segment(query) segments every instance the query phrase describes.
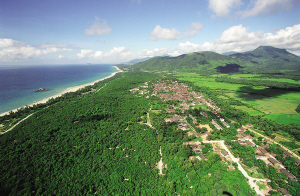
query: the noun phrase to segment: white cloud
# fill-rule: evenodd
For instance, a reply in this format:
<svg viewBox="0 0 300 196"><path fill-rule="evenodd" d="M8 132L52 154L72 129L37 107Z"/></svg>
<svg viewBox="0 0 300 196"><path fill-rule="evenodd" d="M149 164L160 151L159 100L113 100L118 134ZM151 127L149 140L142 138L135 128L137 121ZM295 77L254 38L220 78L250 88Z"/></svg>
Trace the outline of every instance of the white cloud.
<svg viewBox="0 0 300 196"><path fill-rule="evenodd" d="M190 42L180 43L177 48L173 51L168 54L175 56L186 53L201 51L213 51L221 53L232 51L241 52L252 50L262 45L267 45L276 47L280 48L284 48L290 51L295 54L300 54L300 24L289 27L285 28L287 29L282 29L275 32L266 33L262 31L249 32L247 28L240 25L235 26L231 27L224 31L219 39L217 39L212 43L207 42L201 45L199 44L195 44Z"/></svg>
<svg viewBox="0 0 300 196"><path fill-rule="evenodd" d="M281 10L288 10L293 7L293 0L254 0L256 1L252 1L249 6L242 14L245 17L247 17L262 14L270 14L275 13Z"/></svg>
<svg viewBox="0 0 300 196"><path fill-rule="evenodd" d="M187 37L191 37L195 36L198 32L200 32L201 29L203 25L202 24L198 22L193 22L195 23L192 23L190 27L189 27L185 30L185 34Z"/></svg>
<svg viewBox="0 0 300 196"><path fill-rule="evenodd" d="M85 49L81 49L81 52L77 54L77 57L82 58L86 57L84 56L86 55L93 52L93 50Z"/></svg>
<svg viewBox="0 0 300 196"><path fill-rule="evenodd" d="M229 16L231 12L232 9L238 7L242 4L242 1L240 0L209 0L209 9L210 9L215 13L214 17L222 17Z"/></svg>
<svg viewBox="0 0 300 196"><path fill-rule="evenodd" d="M213 17L229 17L233 16L238 17L236 16L249 17L264 14L270 14L275 13L279 11L286 11L290 9L294 6L297 6L297 0L250 0L252 1L246 0L209 0L209 9L213 11L214 13ZM242 8L242 4L243 6L244 4L243 9Z"/></svg>
<svg viewBox="0 0 300 196"><path fill-rule="evenodd" d="M220 37L212 42L206 42L202 44L194 43L187 41L179 44L175 49L163 48L145 49L135 53L124 47L115 47L107 52L87 50L81 50L82 52L78 54L85 53L84 56L92 61L101 59L101 62L110 63L116 63L127 62L133 59L138 59L146 57L162 56L163 55L168 54L172 56L177 56L183 54L194 52L203 51L212 51L216 52L221 53L232 51L241 52L252 50L262 45L268 45L280 48L284 48L295 54L300 54L300 24L282 29L275 32L266 33L262 31L258 31L250 32L248 28L247 28L242 25L233 26L225 30Z"/></svg>
<svg viewBox="0 0 300 196"><path fill-rule="evenodd" d="M66 58L64 56L60 55L59 54L58 58L61 59Z"/></svg>
<svg viewBox="0 0 300 196"><path fill-rule="evenodd" d="M154 48L156 49L149 50L145 49L141 51L138 54L137 52L137 57L135 58L139 58L150 57L161 56L169 53L170 52L168 48Z"/></svg>
<svg viewBox="0 0 300 196"><path fill-rule="evenodd" d="M39 57L37 56L64 51L72 51L72 49L68 48L64 45L47 44L38 46L31 46L19 41L14 40L5 38L1 38L3 39L0 39L0 60L3 61L17 61L29 59L35 57Z"/></svg>
<svg viewBox="0 0 300 196"><path fill-rule="evenodd" d="M106 35L110 34L112 30L110 26L107 24L105 20L100 20L100 18L96 17L95 16L96 20L93 25L92 24L90 28L84 30L84 33L87 35L92 36L96 35L99 36Z"/></svg>
<svg viewBox="0 0 300 196"><path fill-rule="evenodd" d="M95 53L90 56L97 59L101 59L103 56L103 52L101 51L96 51Z"/></svg>
<svg viewBox="0 0 300 196"><path fill-rule="evenodd" d="M263 37L264 32L262 31L253 32L249 33L247 32L247 28L242 26L243 25L237 25L239 26L235 26L231 27L223 32L220 39L219 38L220 43L229 43L238 42L242 44L256 44L260 42Z"/></svg>
<svg viewBox="0 0 300 196"><path fill-rule="evenodd" d="M174 28L170 29L166 28L163 28L159 25L158 24L150 34L149 38L147 39L155 41L160 39L175 40L182 39L183 37L181 33Z"/></svg>

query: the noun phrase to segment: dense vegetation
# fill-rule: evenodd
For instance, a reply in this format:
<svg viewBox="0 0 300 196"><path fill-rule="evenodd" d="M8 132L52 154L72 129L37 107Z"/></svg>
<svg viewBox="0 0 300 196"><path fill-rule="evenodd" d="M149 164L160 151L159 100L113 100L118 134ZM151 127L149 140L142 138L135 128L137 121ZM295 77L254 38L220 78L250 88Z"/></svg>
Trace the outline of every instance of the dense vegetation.
<svg viewBox="0 0 300 196"><path fill-rule="evenodd" d="M237 107L249 107L244 101L227 96L224 89L212 90L200 81L179 78L170 74L162 75L144 72L127 72L118 74L113 77L73 93L68 93L61 97L50 100L46 103L24 108L0 118L0 124L7 128L30 114L34 114L11 131L0 136L0 173L0 191L5 195L174 195L221 195L224 191L236 195L255 195L238 169L236 164L224 163L218 154L213 153L211 144L206 144L202 151L208 159L199 161L189 145L184 143L197 139L180 130L177 122L167 123L163 119L171 116L166 111L172 105L178 105L180 101L174 100L164 101L157 97L131 93L129 90L142 85L145 81L156 82L161 79L172 81L178 80L192 87L193 91L200 92L221 108L220 117L232 120L238 123L230 123L230 128L226 128L212 112L201 106L195 109L187 109L184 115L179 108L174 112L183 117L187 115L186 121L199 133L206 132L205 128L199 129L190 116L195 117L200 124L209 124L213 130L207 139L218 140L225 140L225 144L230 146L233 153L248 167L257 167L259 172L271 180L270 184L275 190L279 187L287 188L294 195L300 191L299 182L285 181L286 177L276 171L275 167L267 167L264 161L256 159L254 149L230 140L237 140L237 127L250 123L263 134L273 138L281 134L288 136L291 141L281 143L293 149L297 149L300 138L300 126L295 124L283 124L258 116L253 116ZM124 69L136 70L197 72L203 74L222 72L227 70L226 65L234 65L233 69L239 68L238 72L280 72L278 63L272 65L266 61L271 58L287 63L286 70L297 70L299 66L290 67L300 62L299 58L283 50L270 47L260 47L251 52L226 56L211 52L192 53L175 57L156 57ZM297 83L277 82L267 80L245 79L237 79L226 77L207 77L216 83L249 85L240 89L255 93L263 91L268 95L270 91L259 90L247 86L267 86L271 88L292 89L300 87ZM277 154L276 158L284 164L299 179L299 166L293 158L284 158L281 151L272 145L268 150L273 153ZM163 175L159 176L156 166L160 158L159 148L162 152L163 168ZM217 130L211 123L212 119L221 126L223 130ZM298 76L283 75L283 78L298 80ZM149 115L153 128L146 126ZM209 117L202 116L200 111L205 111ZM255 143L262 143L261 137ZM300 105L295 109L299 113ZM149 88L150 95L153 89Z"/></svg>
<svg viewBox="0 0 300 196"><path fill-rule="evenodd" d="M236 195L254 195L246 181L238 170L233 171L228 170L228 166L221 162L219 155L212 153L212 146L207 143L205 151L208 161L189 160L189 156L193 156L191 148L183 143L192 139L176 128L177 124L166 124L161 116L151 112L150 118L157 131L143 124L139 123L153 105L164 107L164 103L159 99L152 97L150 99L129 93L129 90L147 81L155 81L160 75L140 72L131 72L120 74L108 82L104 81L84 92L71 94L59 100L49 102L48 106L35 112L25 123L21 123L13 130L0 136L1 153L0 160L1 167L0 188L3 195L90 195L94 194L103 195L172 195L176 193L183 195L220 195L224 191L230 192ZM163 163L168 166L163 170L164 175L159 177L156 165L160 157L159 152L159 146L161 146L163 155ZM103 86L107 85L98 92L92 90ZM8 119L16 116L12 114L2 119Z"/></svg>
<svg viewBox="0 0 300 196"><path fill-rule="evenodd" d="M154 130L145 125L141 125L136 123L144 113L149 110L149 103L147 99L129 94L129 89L141 83L151 79L155 79L157 75L141 73L129 73L125 76L110 82L99 92L94 94L80 95L60 101L55 104L36 113L24 123L19 124L15 129L0 136L1 156L0 160L1 168L0 186L2 194L9 195L29 195L33 194L60 195L76 195L91 194L96 192L100 195L124 194L128 195L139 194L156 194L160 191L157 187L158 181L158 173L155 165L159 158L157 136Z"/></svg>

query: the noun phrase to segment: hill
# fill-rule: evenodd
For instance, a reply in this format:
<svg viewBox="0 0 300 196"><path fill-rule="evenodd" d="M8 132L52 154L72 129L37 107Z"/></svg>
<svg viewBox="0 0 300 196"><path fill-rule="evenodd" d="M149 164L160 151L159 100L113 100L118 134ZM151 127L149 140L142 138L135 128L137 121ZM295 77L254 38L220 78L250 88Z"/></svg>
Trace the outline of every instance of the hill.
<svg viewBox="0 0 300 196"><path fill-rule="evenodd" d="M228 56L208 51L185 54L175 57L155 57L145 61L137 63L128 67L128 69L137 69L149 71L161 71L184 72L194 72L204 74L227 73L234 73L238 72L243 73L284 73L295 74L295 71L300 71L300 57L297 56L285 50L269 46L261 46L252 51L241 53L232 54Z"/></svg>
<svg viewBox="0 0 300 196"><path fill-rule="evenodd" d="M213 52L207 51L202 52L197 52L188 54L184 54L176 57L155 57L146 61L129 66L129 69L138 69L150 71L165 71L198 72L203 72L212 73L216 72L215 68L224 65L234 63L237 61L233 58Z"/></svg>
<svg viewBox="0 0 300 196"><path fill-rule="evenodd" d="M284 49L281 49L270 46L261 46L256 49L252 51L242 53L238 53L230 55L232 57L237 59L241 62L243 62L243 66L247 67L247 70L250 70L251 72L255 71L251 69L254 69L259 72L270 72L274 73L278 72L282 72L282 73L291 71L300 70L300 57L289 52Z"/></svg>

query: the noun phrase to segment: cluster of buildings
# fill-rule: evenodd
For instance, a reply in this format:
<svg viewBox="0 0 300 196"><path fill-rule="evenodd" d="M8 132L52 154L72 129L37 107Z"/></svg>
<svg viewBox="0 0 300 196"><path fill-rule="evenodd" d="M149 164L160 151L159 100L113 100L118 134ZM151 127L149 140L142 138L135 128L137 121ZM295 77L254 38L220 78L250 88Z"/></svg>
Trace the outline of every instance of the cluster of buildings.
<svg viewBox="0 0 300 196"><path fill-rule="evenodd" d="M177 100L181 102L180 104L176 106L172 105L166 112L173 116L164 119L165 122L178 122L178 129L185 131L189 131L187 135L194 135L198 137L202 136L194 130L190 130L191 128L184 118L177 114L175 114L175 110L180 109L181 113L184 113L187 109L191 108L193 109L195 105L199 105L206 104L211 108L211 112L215 115L226 128L230 128L230 125L221 117L219 113L220 109L211 99L204 99L202 94L197 92L192 91L192 89L186 85L182 83L178 83L177 81L167 81L163 82L159 82L154 84L150 84L149 82L144 83L144 85L130 90L131 94L137 92L140 94L150 94L146 97L152 96L156 96L166 101L173 100ZM289 179L295 181L299 180L285 168L274 156L265 149L271 146L270 145L268 140L264 140L265 144L258 146L254 143L250 135L245 133L246 129L242 127L238 129L238 142L242 145L250 146L254 148L258 159L265 161L269 165L274 166L277 170L286 175ZM203 145L190 144L192 149L197 155L196 159L203 160L208 160L202 153L202 149L206 147ZM214 151L219 154L223 161L232 161L227 151L218 147L214 147ZM283 148L278 146L284 153L284 157L292 157L292 154ZM221 130L223 128L214 120L210 121L217 130ZM200 113L203 117L209 118L209 116L206 112L202 111ZM193 124L197 124L196 118L191 115L188 116L193 120ZM212 133L208 131L203 134L205 135L209 135ZM300 160L294 157L297 163L300 164ZM149 89L154 89L151 95ZM252 124L248 124L247 127L252 127Z"/></svg>

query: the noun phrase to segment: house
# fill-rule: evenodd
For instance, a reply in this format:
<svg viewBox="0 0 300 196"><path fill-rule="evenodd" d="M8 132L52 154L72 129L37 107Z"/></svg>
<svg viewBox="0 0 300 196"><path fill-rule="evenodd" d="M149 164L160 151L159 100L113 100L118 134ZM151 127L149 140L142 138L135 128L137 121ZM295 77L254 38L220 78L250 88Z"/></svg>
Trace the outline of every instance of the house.
<svg viewBox="0 0 300 196"><path fill-rule="evenodd" d="M267 160L273 164L275 167L278 163L279 164L277 160L271 157L267 159Z"/></svg>
<svg viewBox="0 0 300 196"><path fill-rule="evenodd" d="M216 129L221 130L221 128L213 119L211 122L215 127Z"/></svg>
<svg viewBox="0 0 300 196"><path fill-rule="evenodd" d="M299 159L295 157L294 157L296 162L299 164L300 164L300 159Z"/></svg>
<svg viewBox="0 0 300 196"><path fill-rule="evenodd" d="M276 147L280 149L284 152L284 155L288 157L292 157L292 154L288 152L288 151L281 147Z"/></svg>
<svg viewBox="0 0 300 196"><path fill-rule="evenodd" d="M260 152L256 155L260 157L262 157L266 155Z"/></svg>
<svg viewBox="0 0 300 196"><path fill-rule="evenodd" d="M251 124L246 125L249 127L253 127L253 125Z"/></svg>
<svg viewBox="0 0 300 196"><path fill-rule="evenodd" d="M258 149L261 153L265 155L265 154L269 153L263 148L258 148Z"/></svg>
<svg viewBox="0 0 300 196"><path fill-rule="evenodd" d="M189 144L189 145L193 150L198 148L198 145L194 144Z"/></svg>
<svg viewBox="0 0 300 196"><path fill-rule="evenodd" d="M199 150L195 150L193 151L197 154L200 154L202 152Z"/></svg>
<svg viewBox="0 0 300 196"><path fill-rule="evenodd" d="M190 130L189 126L185 123L180 123L178 126L178 128L184 131L189 130Z"/></svg>
<svg viewBox="0 0 300 196"><path fill-rule="evenodd" d="M287 170L285 168L281 168L283 169L280 169L280 172L286 175L290 180L294 181L298 181L296 177Z"/></svg>
<svg viewBox="0 0 300 196"><path fill-rule="evenodd" d="M174 113L176 111L173 109L169 109L168 108L167 113Z"/></svg>
<svg viewBox="0 0 300 196"><path fill-rule="evenodd" d="M279 189L279 190L282 194L284 196L292 196L286 189L282 188Z"/></svg>
<svg viewBox="0 0 300 196"><path fill-rule="evenodd" d="M243 137L247 137L248 135L242 132L239 134Z"/></svg>
<svg viewBox="0 0 300 196"><path fill-rule="evenodd" d="M245 132L246 130L242 127L241 127L237 130L240 132Z"/></svg>
<svg viewBox="0 0 300 196"><path fill-rule="evenodd" d="M204 159L205 160L209 160L202 154L198 156L199 158L197 159L202 160Z"/></svg>
<svg viewBox="0 0 300 196"><path fill-rule="evenodd" d="M240 140L238 141L240 145L246 145L246 141Z"/></svg>
<svg viewBox="0 0 300 196"><path fill-rule="evenodd" d="M230 128L230 125L224 121L222 121L223 125L228 128Z"/></svg>
<svg viewBox="0 0 300 196"><path fill-rule="evenodd" d="M215 146L214 151L220 151L221 149L217 147L216 148Z"/></svg>
<svg viewBox="0 0 300 196"><path fill-rule="evenodd" d="M226 151L221 151L221 154L225 157L229 155Z"/></svg>
<svg viewBox="0 0 300 196"><path fill-rule="evenodd" d="M212 111L213 115L214 113L219 119L220 115L215 111Z"/></svg>
<svg viewBox="0 0 300 196"><path fill-rule="evenodd" d="M200 114L207 118L209 117L207 113L202 111L201 110Z"/></svg>
<svg viewBox="0 0 300 196"><path fill-rule="evenodd" d="M255 144L251 142L248 140L246 142L247 147L248 146L255 147Z"/></svg>
<svg viewBox="0 0 300 196"><path fill-rule="evenodd" d="M201 152L204 147L205 149L205 145L199 145L199 147L201 150Z"/></svg>
<svg viewBox="0 0 300 196"><path fill-rule="evenodd" d="M200 137L200 134L195 131L190 131L189 133L188 131L188 136L195 135L195 137Z"/></svg>

